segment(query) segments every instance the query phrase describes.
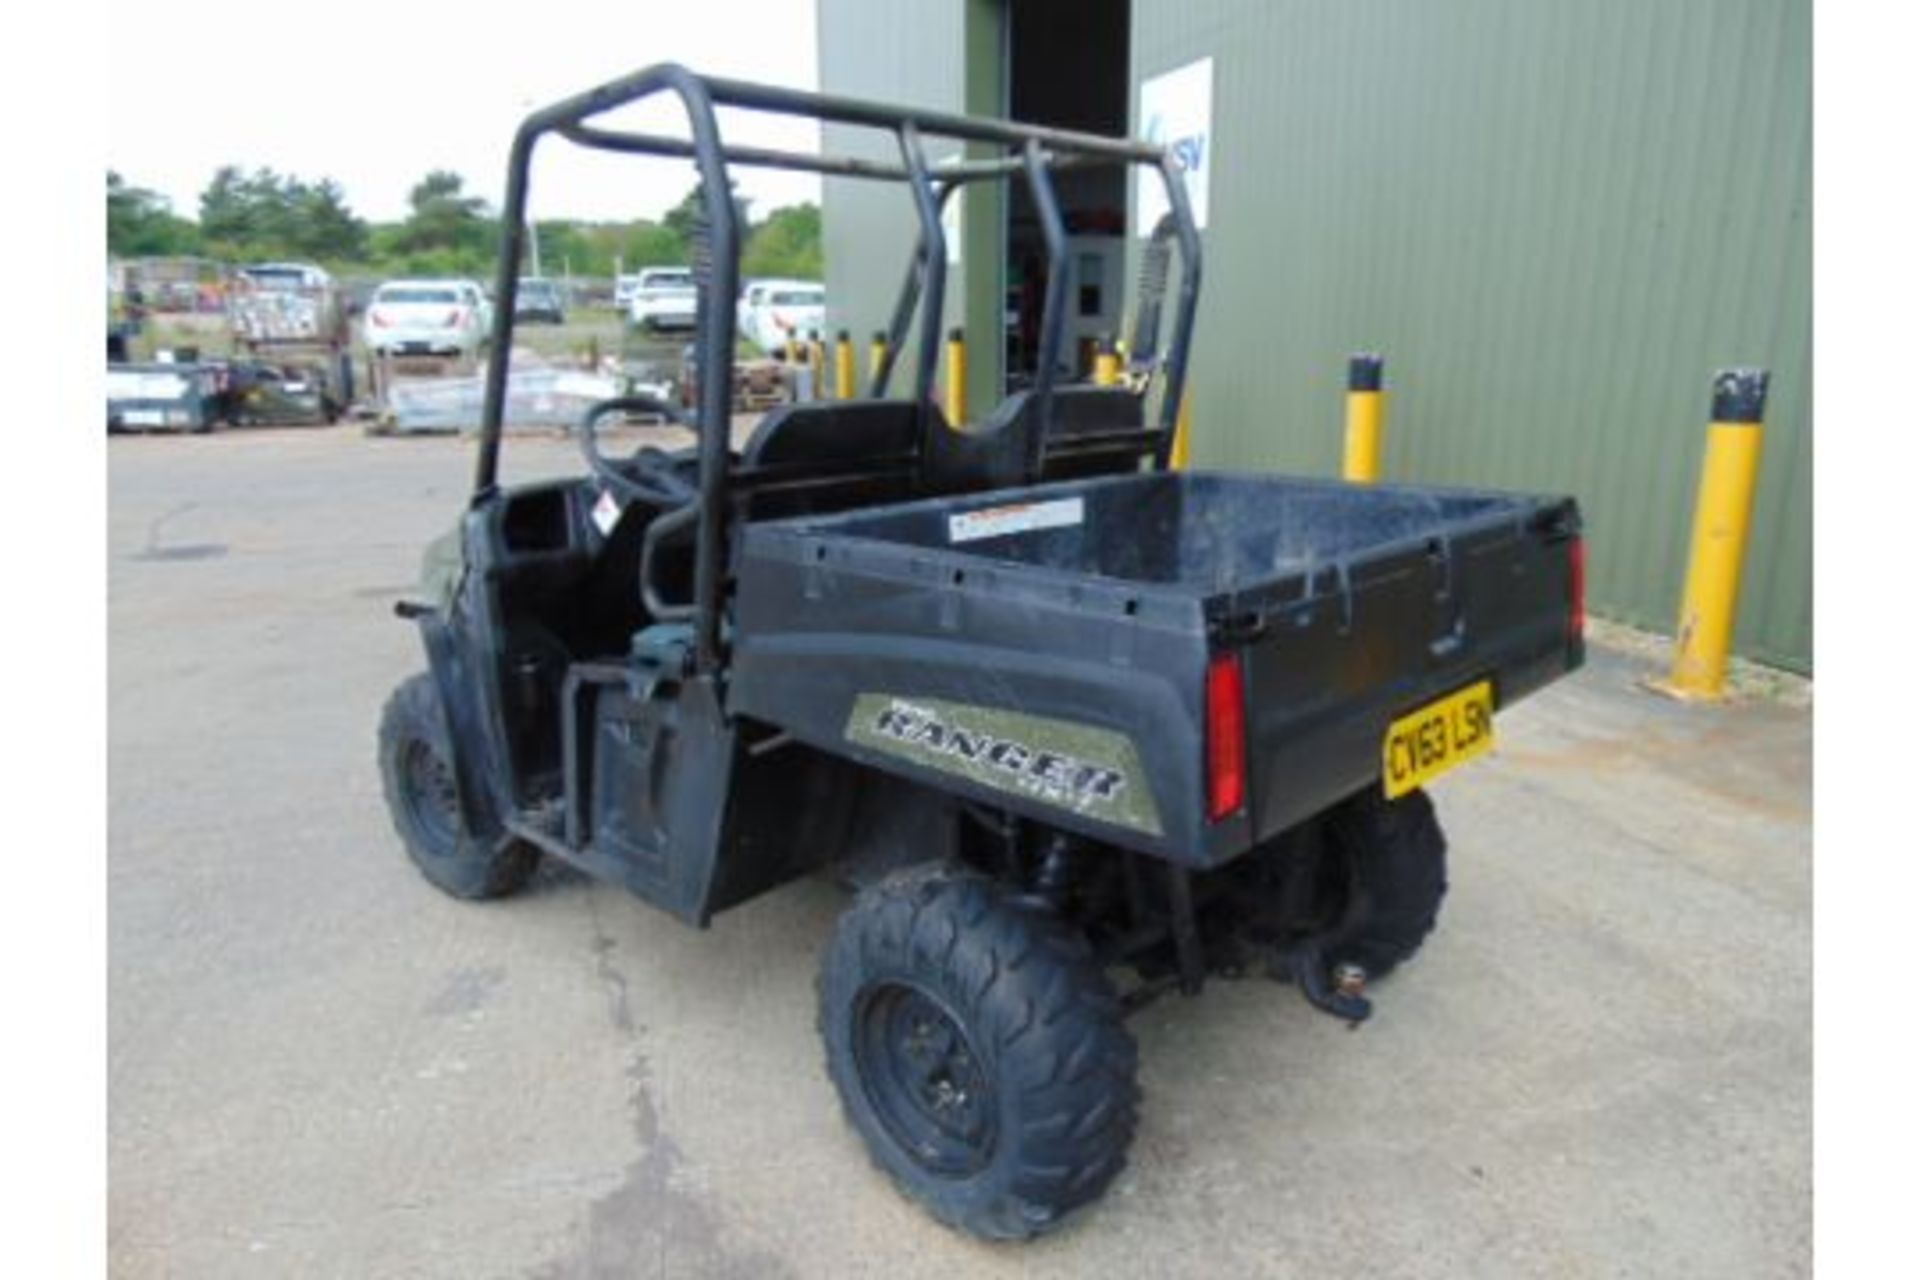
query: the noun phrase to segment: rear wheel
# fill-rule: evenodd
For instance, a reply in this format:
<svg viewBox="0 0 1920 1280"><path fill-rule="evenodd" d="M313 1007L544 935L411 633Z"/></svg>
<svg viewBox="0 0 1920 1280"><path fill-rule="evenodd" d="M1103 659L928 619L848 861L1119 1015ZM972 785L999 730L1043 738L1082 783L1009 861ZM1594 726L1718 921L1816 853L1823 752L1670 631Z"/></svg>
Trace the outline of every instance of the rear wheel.
<svg viewBox="0 0 1920 1280"><path fill-rule="evenodd" d="M477 837L462 817L444 716L432 677L424 672L408 679L397 688L384 709L378 736L378 755L384 790L391 817L413 863L428 880L447 894L466 900L504 896L522 888L538 864L538 849L504 833Z"/></svg>
<svg viewBox="0 0 1920 1280"><path fill-rule="evenodd" d="M821 977L820 1022L829 1070L850 1120L876 1161L902 1191L947 1224L988 1239L1024 1239L1051 1230L1071 1211L1098 1198L1124 1166L1137 1111L1137 1048L1122 1022L1120 1004L1082 936L1044 908L983 877L957 870L921 868L895 875L862 893L838 924Z"/></svg>
<svg viewBox="0 0 1920 1280"><path fill-rule="evenodd" d="M1329 813L1325 827L1331 871L1344 872L1349 892L1358 896L1346 915L1350 923L1325 949L1332 963L1358 965L1370 979L1382 977L1413 956L1434 928L1446 889L1446 841L1429 797L1419 789L1390 801L1374 786L1342 802Z"/></svg>

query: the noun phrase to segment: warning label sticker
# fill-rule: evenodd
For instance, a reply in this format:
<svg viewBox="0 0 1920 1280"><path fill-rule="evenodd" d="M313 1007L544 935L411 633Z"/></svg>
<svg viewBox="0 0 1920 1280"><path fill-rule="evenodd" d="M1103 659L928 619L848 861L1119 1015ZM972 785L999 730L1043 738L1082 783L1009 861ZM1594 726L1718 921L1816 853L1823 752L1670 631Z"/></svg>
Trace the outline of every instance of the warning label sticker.
<svg viewBox="0 0 1920 1280"><path fill-rule="evenodd" d="M611 492L603 489L591 512L591 518L603 536L609 535L620 518L622 508Z"/></svg>
<svg viewBox="0 0 1920 1280"><path fill-rule="evenodd" d="M949 539L951 543L960 543L1043 529L1077 526L1084 522L1084 501L1081 496L1040 502L1003 505L949 516Z"/></svg>

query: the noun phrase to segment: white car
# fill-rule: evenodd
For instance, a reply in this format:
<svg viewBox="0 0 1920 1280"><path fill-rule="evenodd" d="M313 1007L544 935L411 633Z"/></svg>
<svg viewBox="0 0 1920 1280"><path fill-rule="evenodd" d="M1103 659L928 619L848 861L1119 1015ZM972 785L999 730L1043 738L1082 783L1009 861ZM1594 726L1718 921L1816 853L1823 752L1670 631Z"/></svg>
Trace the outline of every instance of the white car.
<svg viewBox="0 0 1920 1280"><path fill-rule="evenodd" d="M381 285L368 303L364 325L365 344L375 355L450 355L461 358L477 358L491 328L491 307L482 288L468 280L396 280Z"/></svg>
<svg viewBox="0 0 1920 1280"><path fill-rule="evenodd" d="M683 267L659 267L640 270L631 294L627 315L632 324L650 333L673 330L690 332L695 326L698 296L691 269Z"/></svg>
<svg viewBox="0 0 1920 1280"><path fill-rule="evenodd" d="M764 351L771 354L790 341L801 341L825 326L825 299L823 286L815 282L799 281L762 281L749 290L740 325L742 333Z"/></svg>

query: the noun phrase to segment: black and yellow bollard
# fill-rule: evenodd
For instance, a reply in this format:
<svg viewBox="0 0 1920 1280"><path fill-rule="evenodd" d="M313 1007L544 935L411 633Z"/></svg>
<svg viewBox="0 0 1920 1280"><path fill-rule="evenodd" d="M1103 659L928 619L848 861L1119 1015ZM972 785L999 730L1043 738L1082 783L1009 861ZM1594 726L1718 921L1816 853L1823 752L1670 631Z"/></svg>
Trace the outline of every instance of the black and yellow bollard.
<svg viewBox="0 0 1920 1280"><path fill-rule="evenodd" d="M1371 484L1379 480L1384 419L1383 358L1375 353L1355 353L1349 360L1346 424L1342 475L1347 482Z"/></svg>
<svg viewBox="0 0 1920 1280"><path fill-rule="evenodd" d="M960 327L953 327L947 333L944 411L948 424L958 430L965 423L967 412L967 360L964 330Z"/></svg>
<svg viewBox="0 0 1920 1280"><path fill-rule="evenodd" d="M874 330L870 342L868 369L868 383L877 395L881 371L886 359L888 347L887 336L884 331Z"/></svg>
<svg viewBox="0 0 1920 1280"><path fill-rule="evenodd" d="M817 328L810 331L806 346L806 360L809 367L810 400L823 400L827 398L827 389L825 381L826 362L821 333Z"/></svg>
<svg viewBox="0 0 1920 1280"><path fill-rule="evenodd" d="M1661 688L1676 697L1697 700L1716 700L1722 697L1735 622L1744 556L1748 540L1763 439L1763 418L1770 374L1761 369L1731 369L1718 372L1713 383L1712 415L1697 501L1688 569L1678 623L1674 659L1669 679Z"/></svg>
<svg viewBox="0 0 1920 1280"><path fill-rule="evenodd" d="M840 400L852 400L856 394L854 378L855 365L854 354L850 332L844 328L836 334L834 346L834 398Z"/></svg>
<svg viewBox="0 0 1920 1280"><path fill-rule="evenodd" d="M1093 380L1095 385L1103 387L1117 386L1120 382L1120 362L1118 353L1112 338L1103 335L1097 342L1093 364Z"/></svg>

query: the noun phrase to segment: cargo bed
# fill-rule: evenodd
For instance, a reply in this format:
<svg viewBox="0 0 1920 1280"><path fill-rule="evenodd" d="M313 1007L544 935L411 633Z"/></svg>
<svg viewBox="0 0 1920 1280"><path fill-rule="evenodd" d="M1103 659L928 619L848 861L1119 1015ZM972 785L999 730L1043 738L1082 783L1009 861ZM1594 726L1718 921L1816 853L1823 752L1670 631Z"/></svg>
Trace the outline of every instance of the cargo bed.
<svg viewBox="0 0 1920 1280"><path fill-rule="evenodd" d="M1415 487L1367 487L1275 476L1164 472L1133 474L750 525L741 542L731 707L817 745L1119 844L1202 867L1225 861L1380 777L1385 728L1402 713L1484 678L1502 707L1579 662L1579 639L1569 629L1577 516L1570 499ZM1238 655L1244 688L1246 801L1236 812L1210 821L1205 804L1208 665L1218 654Z"/></svg>

